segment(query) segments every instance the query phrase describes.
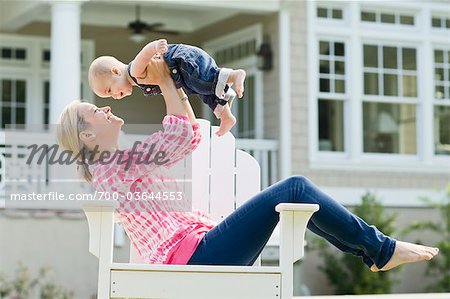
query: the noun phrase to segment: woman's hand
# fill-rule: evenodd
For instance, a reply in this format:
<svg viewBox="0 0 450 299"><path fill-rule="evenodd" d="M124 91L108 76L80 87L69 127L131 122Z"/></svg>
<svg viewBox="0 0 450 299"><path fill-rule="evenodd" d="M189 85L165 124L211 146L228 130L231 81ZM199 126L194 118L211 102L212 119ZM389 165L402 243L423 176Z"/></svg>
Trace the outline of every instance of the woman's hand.
<svg viewBox="0 0 450 299"><path fill-rule="evenodd" d="M169 69L167 65L163 59L159 55L155 55L150 61L146 69L146 74L145 78L139 80L142 84L161 85L165 83L169 80L171 80Z"/></svg>

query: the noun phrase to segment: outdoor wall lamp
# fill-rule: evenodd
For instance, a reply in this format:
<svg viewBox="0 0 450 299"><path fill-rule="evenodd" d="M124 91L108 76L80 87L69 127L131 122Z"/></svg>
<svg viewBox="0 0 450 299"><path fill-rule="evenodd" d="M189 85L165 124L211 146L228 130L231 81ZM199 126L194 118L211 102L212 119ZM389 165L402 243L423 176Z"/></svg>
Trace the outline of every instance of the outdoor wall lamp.
<svg viewBox="0 0 450 299"><path fill-rule="evenodd" d="M263 42L260 46L259 50L256 54L258 57L258 67L260 70L267 71L272 69L272 51L270 43L270 39L268 35L267 35L265 36L264 37Z"/></svg>

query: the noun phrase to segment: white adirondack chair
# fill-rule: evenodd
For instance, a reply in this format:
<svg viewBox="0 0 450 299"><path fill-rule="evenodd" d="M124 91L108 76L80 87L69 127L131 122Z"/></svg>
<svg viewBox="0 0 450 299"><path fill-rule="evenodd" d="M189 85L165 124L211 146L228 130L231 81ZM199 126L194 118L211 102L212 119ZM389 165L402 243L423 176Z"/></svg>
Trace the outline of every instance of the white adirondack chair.
<svg viewBox="0 0 450 299"><path fill-rule="evenodd" d="M293 298L293 263L303 257L305 227L313 213L319 209L318 205L298 204L280 204L275 208L280 214L280 263L278 267L244 266L212 266L143 264L132 247L130 251L130 263L113 263L114 210L117 206L115 202L100 201L87 203L83 205L89 224L89 249L92 254L99 258L98 299L113 298L222 298L226 299L249 298ZM255 159L247 153L235 149L235 138L229 133L217 139L215 133L218 127L211 127L207 120L199 120L201 126L202 140L192 157L192 172L193 206L210 214L215 221L220 221L253 195L260 191L260 168Z"/></svg>

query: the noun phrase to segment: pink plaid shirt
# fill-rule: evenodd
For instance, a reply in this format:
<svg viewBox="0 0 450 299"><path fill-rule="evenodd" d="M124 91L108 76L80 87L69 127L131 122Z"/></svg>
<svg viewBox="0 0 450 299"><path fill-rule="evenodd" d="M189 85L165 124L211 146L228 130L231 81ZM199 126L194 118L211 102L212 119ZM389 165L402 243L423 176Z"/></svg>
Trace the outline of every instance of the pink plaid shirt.
<svg viewBox="0 0 450 299"><path fill-rule="evenodd" d="M179 202L175 200L133 200L130 195L134 194L158 197L162 198L163 192L176 192L181 191L181 184L173 179L169 169L172 165L189 155L199 144L201 137L198 124L192 125L186 116L166 115L163 121L163 130L150 135L143 143L136 147L135 154L132 155L133 163L126 168L126 163L118 163L118 158L108 163L96 163L91 166L91 171L93 179L93 186L96 191L108 193L111 198L117 197L121 206L115 210L115 220L121 223L131 242L139 254L146 263L167 263L186 264L194 252L198 244L206 232L216 225L202 212L195 210L191 211L188 201L183 199ZM153 153L161 151L165 154L164 159L169 161L161 165L154 163L143 164L135 163L138 158L137 153L147 153L149 148L155 146ZM129 158L130 148L123 151L123 158Z"/></svg>

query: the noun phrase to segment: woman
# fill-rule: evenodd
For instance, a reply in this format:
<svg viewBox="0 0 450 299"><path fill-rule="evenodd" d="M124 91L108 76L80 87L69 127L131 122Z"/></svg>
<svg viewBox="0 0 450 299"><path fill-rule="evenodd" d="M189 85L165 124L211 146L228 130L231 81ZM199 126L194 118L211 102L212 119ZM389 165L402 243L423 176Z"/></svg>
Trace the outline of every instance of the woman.
<svg viewBox="0 0 450 299"><path fill-rule="evenodd" d="M145 142L124 151L118 151L118 135L124 120L112 114L110 107L98 108L94 105L77 101L67 106L61 115L59 128L57 132L58 143L64 148L73 152L81 164L80 170L82 177L91 182L96 190L116 194L120 199L120 206L116 211L116 219L121 222L132 243L145 262L152 263L184 264L252 265L262 250L279 220L274 208L278 203L314 203L320 205L320 210L313 215L308 225L310 230L326 239L341 250L361 257L366 265L373 271L388 270L405 263L431 259L438 253L438 249L394 240L347 210L304 177L295 176L276 183L253 197L219 224L210 221L206 215L197 211L186 211L182 205L178 206L166 201L146 201L128 200L124 194L144 192L148 194L157 194L164 191L176 192L180 190L176 181L170 179L169 170L171 165L189 155L197 146L200 140L199 128L189 102L181 100L164 62L159 59L153 59L147 73L146 83L160 86L166 104L167 114L163 121L164 130L150 135ZM165 153L161 163L139 163L139 159L150 147L155 152ZM120 153L104 163L101 152ZM86 162L87 158L93 161L92 165Z"/></svg>

